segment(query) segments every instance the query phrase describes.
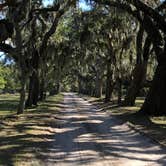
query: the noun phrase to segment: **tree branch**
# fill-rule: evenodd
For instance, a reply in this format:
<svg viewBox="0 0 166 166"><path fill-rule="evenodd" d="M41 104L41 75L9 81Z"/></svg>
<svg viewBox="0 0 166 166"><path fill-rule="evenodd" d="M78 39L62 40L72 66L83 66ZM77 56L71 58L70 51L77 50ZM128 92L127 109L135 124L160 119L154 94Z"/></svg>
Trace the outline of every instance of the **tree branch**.
<svg viewBox="0 0 166 166"><path fill-rule="evenodd" d="M5 53L10 53L14 52L15 49L10 45L9 44L1 43L0 44L0 51L4 52Z"/></svg>
<svg viewBox="0 0 166 166"><path fill-rule="evenodd" d="M154 9L150 7L144 3L139 0L127 0L125 1L129 3L128 4L124 3L121 3L108 0L93 0L96 2L100 4L102 4L110 6L119 8L126 11L130 14L131 14L139 20L140 20L138 13L141 11L147 16L148 16L154 20L157 24L160 29L165 33L166 33L166 23L165 18L161 15ZM138 10L136 11L132 10L132 7L129 5L131 4ZM163 6L165 6L165 0L163 3Z"/></svg>
<svg viewBox="0 0 166 166"><path fill-rule="evenodd" d="M39 13L52 12L58 11L60 7L60 5L55 5L55 6L48 8L40 8L32 10L32 13L37 13L35 12Z"/></svg>
<svg viewBox="0 0 166 166"><path fill-rule="evenodd" d="M63 14L67 11L72 4L71 2L74 0L68 0L68 1L64 7L58 11L57 12L52 25L49 30L48 30L44 36L42 43L40 47L40 51L39 49L40 55L44 52L45 48L46 49L49 38L54 34L57 28L59 20Z"/></svg>
<svg viewBox="0 0 166 166"><path fill-rule="evenodd" d="M166 28L166 23L165 18L161 15L154 9L150 7L144 3L139 0L127 0L128 2L132 4L140 11L144 12L145 15L147 15L153 19L154 19L154 20L157 24L160 29L166 34L166 30L165 26ZM165 4L165 3L166 2L162 3Z"/></svg>
<svg viewBox="0 0 166 166"><path fill-rule="evenodd" d="M30 11L28 20L24 23L21 29L22 30L25 26L31 22L33 18L33 14L35 13L38 14L50 12L57 12L59 10L60 6L59 4L55 5L53 7L47 8L42 8L34 9Z"/></svg>
<svg viewBox="0 0 166 166"><path fill-rule="evenodd" d="M4 53L9 55L10 57L10 54L12 58L16 61L18 60L18 58L16 52L16 48L13 48L11 45L3 43L0 43L0 51L4 52Z"/></svg>

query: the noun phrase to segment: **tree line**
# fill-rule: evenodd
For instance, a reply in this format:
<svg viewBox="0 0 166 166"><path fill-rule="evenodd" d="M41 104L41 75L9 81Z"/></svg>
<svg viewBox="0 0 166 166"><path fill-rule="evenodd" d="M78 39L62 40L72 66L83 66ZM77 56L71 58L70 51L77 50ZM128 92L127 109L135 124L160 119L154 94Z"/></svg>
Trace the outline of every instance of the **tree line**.
<svg viewBox="0 0 166 166"><path fill-rule="evenodd" d="M53 4L46 7L43 4L42 0L25 0L19 1L15 0L10 3L10 1L0 1L2 19L0 21L0 49L8 57L13 59L18 71L20 86L20 100L18 110L18 114L23 113L25 107L30 107L37 104L40 101L45 100L47 92L51 95L57 94L62 90L70 90L98 97L105 95L105 102L109 102L113 96L117 96L117 104L134 106L137 95L147 96L140 112L152 115L162 115L166 113L165 108L166 106L164 101L166 86L166 61L166 41L165 32L166 23L165 19L166 1L155 1L125 0L121 1L105 0L95 0L87 1L90 6L90 10L83 10L79 8L79 2L75 0L59 1L55 0Z"/></svg>

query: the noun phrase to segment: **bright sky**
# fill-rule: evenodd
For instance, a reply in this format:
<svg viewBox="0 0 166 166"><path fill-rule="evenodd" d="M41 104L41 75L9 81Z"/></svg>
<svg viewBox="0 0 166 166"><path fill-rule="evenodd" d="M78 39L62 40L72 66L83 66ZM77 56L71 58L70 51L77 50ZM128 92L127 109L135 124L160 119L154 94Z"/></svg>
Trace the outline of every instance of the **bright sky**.
<svg viewBox="0 0 166 166"><path fill-rule="evenodd" d="M90 10L91 9L90 5L89 5L84 1L86 0L80 0L79 3L79 7L83 9L84 10Z"/></svg>
<svg viewBox="0 0 166 166"><path fill-rule="evenodd" d="M85 0L79 0L79 7L83 10L90 10L90 6L87 4L86 4ZM46 6L53 3L53 0L44 0L44 5Z"/></svg>

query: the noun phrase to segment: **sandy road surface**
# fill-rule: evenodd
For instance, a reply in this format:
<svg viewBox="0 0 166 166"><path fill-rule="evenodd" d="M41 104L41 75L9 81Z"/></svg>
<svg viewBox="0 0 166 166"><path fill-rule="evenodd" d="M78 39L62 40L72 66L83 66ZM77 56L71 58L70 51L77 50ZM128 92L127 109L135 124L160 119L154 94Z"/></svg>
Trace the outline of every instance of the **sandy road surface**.
<svg viewBox="0 0 166 166"><path fill-rule="evenodd" d="M74 166L78 165L99 166L159 166L166 166L166 149L161 148L160 146L148 138L132 130L125 124L123 124L118 120L108 116L106 113L96 109L86 101L85 101L72 93L65 93L64 105L59 114L57 118L58 124L56 131L55 138L55 142L52 146L52 150L50 150L49 155L50 157L46 160L44 165L53 166L51 165L64 166Z"/></svg>

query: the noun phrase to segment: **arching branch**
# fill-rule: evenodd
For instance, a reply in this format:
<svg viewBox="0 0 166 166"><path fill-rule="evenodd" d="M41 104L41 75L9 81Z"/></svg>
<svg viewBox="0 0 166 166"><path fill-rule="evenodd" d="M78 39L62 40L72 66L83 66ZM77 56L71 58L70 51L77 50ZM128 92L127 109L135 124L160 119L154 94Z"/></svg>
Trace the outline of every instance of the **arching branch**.
<svg viewBox="0 0 166 166"><path fill-rule="evenodd" d="M18 60L16 49L17 48L13 48L11 45L3 43L0 43L0 51L4 52L4 53L9 55L11 57L16 61Z"/></svg>
<svg viewBox="0 0 166 166"><path fill-rule="evenodd" d="M141 1L139 0L126 0L127 3L121 3L108 0L93 0L96 2L100 4L102 4L110 6L119 8L126 11L127 12L135 17L140 21L139 14L141 12L143 12L145 16L147 16L153 19L156 23L159 28L165 33L166 33L166 22L163 16L159 14L156 10L150 7ZM133 10L131 6L129 5L133 5L137 10ZM165 7L165 1L164 1L161 9L162 9L164 5ZM160 9L159 7L158 11Z"/></svg>
<svg viewBox="0 0 166 166"><path fill-rule="evenodd" d="M64 13L71 7L73 1L76 1L74 0L68 0L68 1L64 7L58 11L57 10L56 15L53 22L51 27L50 28L46 33L44 36L42 43L40 47L40 53L41 55L44 51L46 49L49 38L54 34L57 28L57 27L59 20Z"/></svg>
<svg viewBox="0 0 166 166"><path fill-rule="evenodd" d="M166 23L165 18L161 15L154 9L150 7L141 1L139 0L127 0L128 2L134 5L137 9L137 10L141 11L146 15L152 18L157 24L160 29L165 33L166 33ZM163 2L163 5L165 5L165 2Z"/></svg>

